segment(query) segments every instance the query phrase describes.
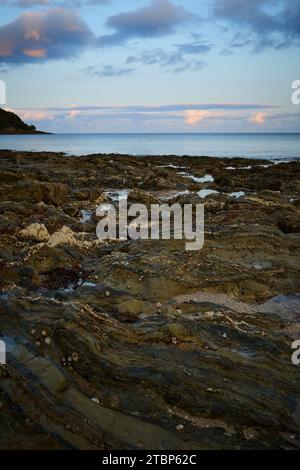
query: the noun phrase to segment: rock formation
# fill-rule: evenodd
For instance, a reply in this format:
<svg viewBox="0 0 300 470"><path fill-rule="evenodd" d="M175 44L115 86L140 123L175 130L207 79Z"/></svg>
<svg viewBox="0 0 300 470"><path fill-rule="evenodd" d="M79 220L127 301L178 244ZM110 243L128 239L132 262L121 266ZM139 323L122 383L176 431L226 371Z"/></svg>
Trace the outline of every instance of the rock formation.
<svg viewBox="0 0 300 470"><path fill-rule="evenodd" d="M300 338L299 316L300 308L300 224L300 162L274 164L266 161L203 158L106 156L66 157L62 154L6 152L0 151L0 337L7 345L7 363L0 368L0 449L296 449L300 447L300 368L292 364L292 341ZM99 241L95 232L97 221L95 210L100 200L115 203L116 195L126 188L130 202L141 202L147 205L159 201L187 203L205 202L205 245L202 251L186 252L184 240L136 241ZM215 190L207 196L201 200L198 193L204 190Z"/></svg>

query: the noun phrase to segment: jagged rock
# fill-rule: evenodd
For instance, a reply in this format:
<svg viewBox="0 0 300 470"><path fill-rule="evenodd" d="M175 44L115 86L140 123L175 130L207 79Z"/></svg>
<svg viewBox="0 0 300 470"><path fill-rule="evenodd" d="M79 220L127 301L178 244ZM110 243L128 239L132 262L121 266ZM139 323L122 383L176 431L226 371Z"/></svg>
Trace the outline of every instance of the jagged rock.
<svg viewBox="0 0 300 470"><path fill-rule="evenodd" d="M80 158L44 152L30 153L0 151L0 182L0 331L8 352L8 364L0 367L0 449L139 449L300 449L299 397L300 393L300 369L291 363L291 342L299 336L299 239L296 224L300 162L279 165L243 159L223 159L176 157L84 156ZM157 200L160 186L181 203L199 203L198 190L212 187L220 192L214 199L205 199L205 244L200 252L186 252L184 240L151 240L103 242L96 238L96 216L82 226L79 216L81 210L95 211L94 196L124 189L129 191L130 201L149 204ZM44 225L50 234L49 239L28 238L19 234L33 224ZM216 181L202 185L180 175L182 167L191 175L212 174ZM230 191L244 191L247 196L235 200L226 193Z"/></svg>
<svg viewBox="0 0 300 470"><path fill-rule="evenodd" d="M56 269L65 267L72 266L78 262L79 257L76 259L75 257L63 250L59 250L59 249L55 247L51 247L45 244L36 245L33 249L30 249L23 260L23 264L29 265L36 269L40 273L45 273Z"/></svg>
<svg viewBox="0 0 300 470"><path fill-rule="evenodd" d="M19 235L21 238L33 241L40 242L47 242L49 238L49 233L47 229L44 224L33 223L28 226L20 231Z"/></svg>
<svg viewBox="0 0 300 470"><path fill-rule="evenodd" d="M52 234L49 238L48 242L48 246L53 248L60 245L66 245L75 246L77 242L73 232L69 227L63 226L60 230Z"/></svg>

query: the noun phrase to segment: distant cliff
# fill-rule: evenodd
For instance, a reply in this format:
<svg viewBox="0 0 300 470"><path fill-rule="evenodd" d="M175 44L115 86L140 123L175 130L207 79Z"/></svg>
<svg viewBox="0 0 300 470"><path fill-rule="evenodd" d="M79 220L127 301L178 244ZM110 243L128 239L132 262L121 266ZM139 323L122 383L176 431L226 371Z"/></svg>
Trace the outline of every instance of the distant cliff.
<svg viewBox="0 0 300 470"><path fill-rule="evenodd" d="M38 131L35 126L24 123L19 116L12 112L6 111L0 108L0 134L42 134L45 132Z"/></svg>

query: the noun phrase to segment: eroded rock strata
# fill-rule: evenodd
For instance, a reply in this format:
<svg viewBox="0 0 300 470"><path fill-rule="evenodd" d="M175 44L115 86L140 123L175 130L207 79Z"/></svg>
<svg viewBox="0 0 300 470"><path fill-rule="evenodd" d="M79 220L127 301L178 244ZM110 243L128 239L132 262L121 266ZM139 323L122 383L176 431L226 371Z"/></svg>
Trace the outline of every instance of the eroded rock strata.
<svg viewBox="0 0 300 470"><path fill-rule="evenodd" d="M291 341L300 338L299 254L300 222L300 162L278 163L240 159L157 157L136 158L117 155L74 157L50 153L21 153L0 151L0 266L1 276L0 335L6 342L8 363L0 368L0 448L6 449L292 449L300 447L300 368L291 363ZM120 191L128 195L129 202L152 203L205 202L205 245L202 251L186 252L184 241L98 241L95 231L97 220L94 209L100 202L115 201Z"/></svg>

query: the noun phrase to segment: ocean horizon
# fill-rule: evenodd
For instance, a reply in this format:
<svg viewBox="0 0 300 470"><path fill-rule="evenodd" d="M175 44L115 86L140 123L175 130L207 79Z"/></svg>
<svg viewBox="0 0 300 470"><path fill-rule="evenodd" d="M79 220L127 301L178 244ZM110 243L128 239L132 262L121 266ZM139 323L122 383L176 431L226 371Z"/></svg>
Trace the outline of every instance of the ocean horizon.
<svg viewBox="0 0 300 470"><path fill-rule="evenodd" d="M274 160L279 159L292 160L300 158L300 133L67 133L59 134L9 135L0 135L0 150L63 152L70 155L103 154L127 154L137 156L175 155L180 156L203 156L237 158L235 157Z"/></svg>

